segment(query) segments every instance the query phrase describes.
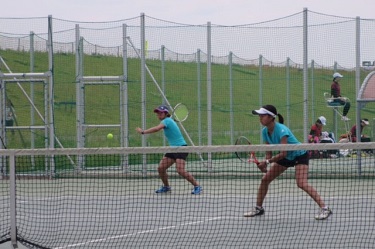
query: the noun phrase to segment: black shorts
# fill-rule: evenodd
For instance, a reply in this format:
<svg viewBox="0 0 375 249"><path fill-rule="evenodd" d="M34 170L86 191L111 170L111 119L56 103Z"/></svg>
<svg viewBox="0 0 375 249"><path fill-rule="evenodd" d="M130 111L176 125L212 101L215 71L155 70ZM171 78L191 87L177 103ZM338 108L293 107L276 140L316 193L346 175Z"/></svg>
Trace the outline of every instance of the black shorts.
<svg viewBox="0 0 375 249"><path fill-rule="evenodd" d="M188 155L188 153L166 153L164 156L168 158L176 160L177 159L179 159L186 160L186 159Z"/></svg>
<svg viewBox="0 0 375 249"><path fill-rule="evenodd" d="M296 157L294 160L289 160L285 158L281 159L282 160L277 161L277 164L288 168L289 167L294 167L296 165L300 164L309 165L309 157L307 151L306 153Z"/></svg>
<svg viewBox="0 0 375 249"><path fill-rule="evenodd" d="M163 156L169 158L176 160L177 159L187 160L186 159L188 155L188 153L167 153ZM188 145L184 145L182 146L186 146Z"/></svg>

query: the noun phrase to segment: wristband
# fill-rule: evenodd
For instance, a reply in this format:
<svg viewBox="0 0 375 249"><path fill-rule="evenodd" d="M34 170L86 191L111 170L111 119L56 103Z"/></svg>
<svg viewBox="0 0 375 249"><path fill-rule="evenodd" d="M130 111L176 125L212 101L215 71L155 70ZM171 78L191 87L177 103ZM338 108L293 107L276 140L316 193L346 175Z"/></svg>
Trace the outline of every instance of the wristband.
<svg viewBox="0 0 375 249"><path fill-rule="evenodd" d="M266 163L268 166L270 163L270 162L267 158Z"/></svg>
<svg viewBox="0 0 375 249"><path fill-rule="evenodd" d="M142 129L141 134L144 135L144 131Z"/></svg>

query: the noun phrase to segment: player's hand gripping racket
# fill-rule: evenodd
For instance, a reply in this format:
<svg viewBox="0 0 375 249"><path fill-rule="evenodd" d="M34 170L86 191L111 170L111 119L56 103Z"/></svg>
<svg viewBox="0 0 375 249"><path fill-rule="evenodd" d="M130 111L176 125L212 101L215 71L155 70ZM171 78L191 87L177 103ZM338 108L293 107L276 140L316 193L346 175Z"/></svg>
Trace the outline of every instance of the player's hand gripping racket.
<svg viewBox="0 0 375 249"><path fill-rule="evenodd" d="M255 154L255 152L251 151L250 152L246 151L241 151L239 152L235 152L236 155L241 161L246 162L252 162L256 164L259 164L259 162L256 157ZM236 140L235 145L251 145L251 143L246 137L242 136L241 136Z"/></svg>
<svg viewBox="0 0 375 249"><path fill-rule="evenodd" d="M265 173L267 172L267 168L266 167L262 167L261 168L260 163L256 157L255 152L253 151L239 151L234 153L236 154L236 155L241 161L249 163L255 163L258 167L261 172ZM251 143L246 137L242 136L241 136L236 140L235 145L251 145Z"/></svg>

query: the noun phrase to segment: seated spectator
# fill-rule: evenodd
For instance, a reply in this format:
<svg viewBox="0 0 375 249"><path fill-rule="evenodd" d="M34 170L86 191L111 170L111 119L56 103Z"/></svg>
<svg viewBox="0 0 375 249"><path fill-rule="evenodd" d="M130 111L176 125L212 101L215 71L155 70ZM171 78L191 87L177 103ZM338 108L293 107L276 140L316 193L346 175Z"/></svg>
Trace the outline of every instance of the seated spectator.
<svg viewBox="0 0 375 249"><path fill-rule="evenodd" d="M311 126L310 132L308 138L309 143L320 143L322 132L322 127L326 125L326 119L324 116L320 116L316 121L314 125Z"/></svg>
<svg viewBox="0 0 375 249"><path fill-rule="evenodd" d="M364 118L366 119L362 119L360 125L360 141L363 142L369 142L371 141L369 137L364 135L362 135L362 130L363 132L364 127L369 125L369 123L368 119ZM357 137L356 130L357 132L357 127L355 124L351 129L350 131L351 137L352 142L357 142Z"/></svg>
<svg viewBox="0 0 375 249"><path fill-rule="evenodd" d="M341 93L341 87L339 83L340 79L344 76L339 73L334 73L333 76L333 81L331 85L331 95L334 99L335 98L334 102L338 103L343 106L342 120L344 121L348 121L349 119L347 116L348 112L349 112L351 104L347 98L342 96Z"/></svg>
<svg viewBox="0 0 375 249"><path fill-rule="evenodd" d="M365 118L366 119L362 119L360 125L360 142L371 142L371 141L370 137L367 136L362 134L363 128L369 125L369 120ZM357 126L355 125L351 128L350 132L351 136L351 141L353 142L357 142L358 140L356 132L357 128ZM373 150L371 149L366 149L362 151L365 152L369 154L373 154Z"/></svg>

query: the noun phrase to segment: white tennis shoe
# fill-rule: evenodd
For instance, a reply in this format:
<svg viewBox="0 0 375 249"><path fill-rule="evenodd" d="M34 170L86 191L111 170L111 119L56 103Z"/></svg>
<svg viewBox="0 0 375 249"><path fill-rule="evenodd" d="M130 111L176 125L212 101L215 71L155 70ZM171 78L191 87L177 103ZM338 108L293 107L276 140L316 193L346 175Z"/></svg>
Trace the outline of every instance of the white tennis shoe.
<svg viewBox="0 0 375 249"><path fill-rule="evenodd" d="M328 208L323 208L321 209L319 214L315 216L315 219L318 220L323 220L328 218L332 213L331 209L327 207Z"/></svg>

